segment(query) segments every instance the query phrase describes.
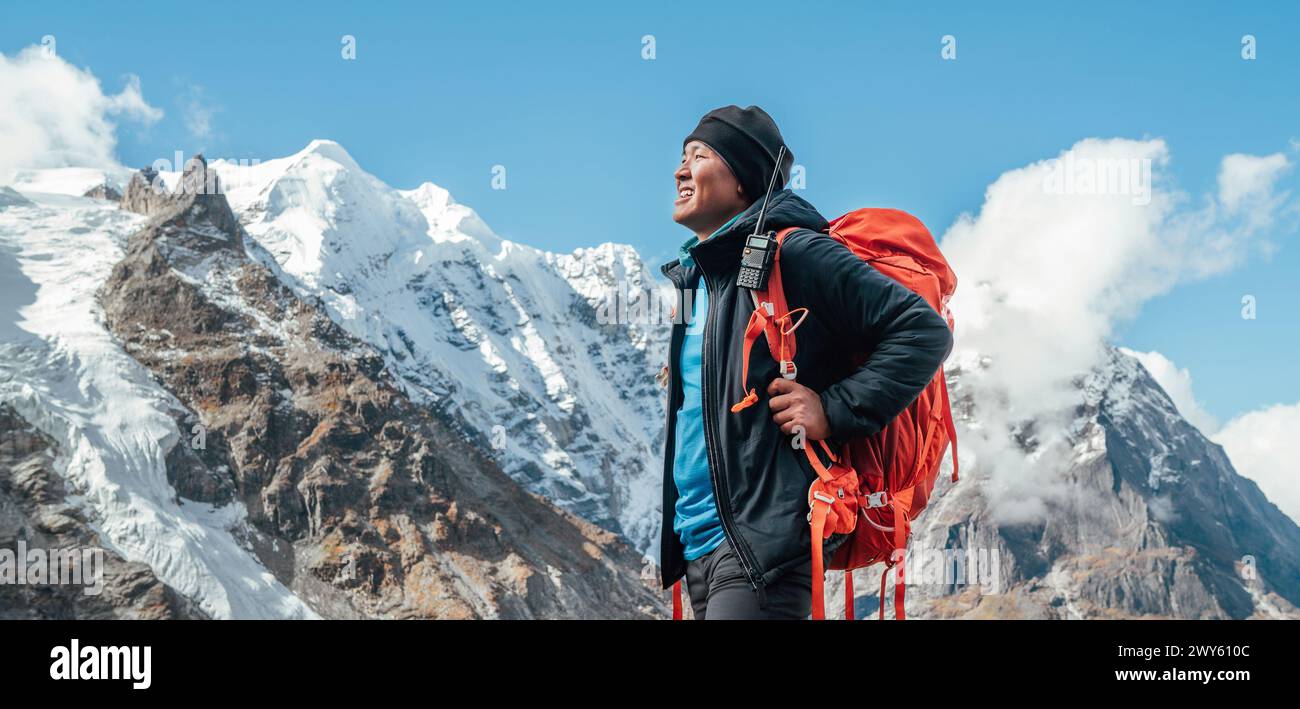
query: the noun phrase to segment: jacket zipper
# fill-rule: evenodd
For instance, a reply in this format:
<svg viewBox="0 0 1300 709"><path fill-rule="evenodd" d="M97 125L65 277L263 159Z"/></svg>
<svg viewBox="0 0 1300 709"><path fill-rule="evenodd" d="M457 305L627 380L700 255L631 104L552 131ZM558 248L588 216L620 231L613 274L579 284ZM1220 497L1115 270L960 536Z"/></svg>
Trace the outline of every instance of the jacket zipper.
<svg viewBox="0 0 1300 709"><path fill-rule="evenodd" d="M710 311L706 316L702 343L703 355L701 365L702 382L701 391L706 447L716 503L725 532L732 541L734 550L752 586L757 590L758 584L756 570L757 564L750 561L748 548L735 530L734 521L731 515L729 497L720 494L725 488L720 466L721 454L715 454L716 438L710 435L714 430L710 418L713 411L708 395L711 380L709 363L713 360L710 344L710 326L717 319L712 314L718 301L714 296L706 270L700 264L700 271L710 303Z"/></svg>

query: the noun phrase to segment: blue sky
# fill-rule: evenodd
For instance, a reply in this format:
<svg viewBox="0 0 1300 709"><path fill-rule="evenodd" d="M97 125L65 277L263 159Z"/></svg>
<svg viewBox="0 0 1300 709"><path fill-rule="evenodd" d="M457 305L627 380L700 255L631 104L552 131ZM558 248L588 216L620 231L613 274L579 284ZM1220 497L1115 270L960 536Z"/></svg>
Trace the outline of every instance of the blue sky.
<svg viewBox="0 0 1300 709"><path fill-rule="evenodd" d="M99 76L106 91L119 91L127 74L140 76L145 98L168 115L147 129L127 124L119 131L118 157L131 166L201 149L212 157L268 159L294 153L316 137L336 139L369 171L398 188L433 180L477 211L502 236L556 251L612 240L630 243L657 264L687 235L668 218L681 141L705 110L731 103L762 105L777 119L809 181L804 195L829 218L858 206L892 206L915 213L940 236L960 213L979 210L986 186L1005 171L1053 156L1084 137L1164 138L1173 157L1168 172L1193 199L1214 190L1219 161L1228 153L1297 155L1290 141L1299 137L1300 8L1283 3L1092 3L1046 8L1033 3L456 3L223 3L195 12L189 4L166 3L128 13L124 4L6 2L0 3L0 52L10 55L53 34L60 57ZM1300 240L1290 219L1267 235L1278 248L1270 258L1255 253L1239 268L1155 298L1116 334L1118 343L1140 350L1158 350L1192 372L1198 398L1220 420L1269 404L1300 402ZM195 104L211 112L210 132L199 136L185 120ZM1248 32L1258 38L1258 60L1240 60L1240 40ZM1240 299L1246 292L1258 297L1259 318L1242 320ZM940 60L940 37L957 37L958 61ZM491 189L491 169L506 166L509 189ZM342 35L356 37L356 61L340 58ZM656 59L642 60L642 35L655 35ZM1294 170L1282 186L1300 193Z"/></svg>

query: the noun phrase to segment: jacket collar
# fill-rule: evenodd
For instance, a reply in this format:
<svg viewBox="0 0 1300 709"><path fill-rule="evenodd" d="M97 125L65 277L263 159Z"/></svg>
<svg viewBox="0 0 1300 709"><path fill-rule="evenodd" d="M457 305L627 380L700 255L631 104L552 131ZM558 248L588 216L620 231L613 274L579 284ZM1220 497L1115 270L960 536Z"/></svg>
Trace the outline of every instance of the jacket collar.
<svg viewBox="0 0 1300 709"><path fill-rule="evenodd" d="M678 260L683 268L688 268L694 265L694 260L691 252L694 247L701 242L697 235L692 235L679 247L678 254ZM723 225L713 232L709 239L716 237L719 233L727 229L741 217L748 209L735 215Z"/></svg>
<svg viewBox="0 0 1300 709"><path fill-rule="evenodd" d="M688 269L699 262L711 267L725 264L728 260L737 262L745 237L755 229L762 206L762 200L757 200L703 242L693 237L684 244L678 259L663 265L660 270L670 277L672 271L679 267ZM788 188L773 193L764 218L764 231L775 231L791 227L802 227L821 232L826 230L828 223L812 205Z"/></svg>

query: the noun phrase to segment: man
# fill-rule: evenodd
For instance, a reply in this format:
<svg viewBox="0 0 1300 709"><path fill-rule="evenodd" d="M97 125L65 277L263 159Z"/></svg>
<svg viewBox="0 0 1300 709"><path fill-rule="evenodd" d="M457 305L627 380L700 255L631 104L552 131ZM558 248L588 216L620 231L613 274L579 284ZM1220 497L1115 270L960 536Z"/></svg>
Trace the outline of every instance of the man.
<svg viewBox="0 0 1300 709"><path fill-rule="evenodd" d="M952 336L944 320L918 295L881 274L822 232L829 225L813 206L784 187L794 158L787 148L779 166L776 160L784 141L774 121L761 108L730 106L708 112L685 140L682 161L674 176L678 192L672 218L694 234L662 270L677 288L679 321L673 327L669 360L661 564L664 589L684 576L696 619L806 618L811 612L811 540L806 492L815 476L802 452L791 444L800 431L807 441L829 439L831 445L877 432L908 406L930 381L952 348ZM756 342L749 361L751 381L770 382L758 403L733 414L729 406L743 398L741 337L754 306L748 291L735 285L745 237L755 229L765 190L775 170L778 182L766 210L764 231L803 226L786 239L779 254L789 308L807 307L809 314L798 330L797 382L778 377L776 360ZM856 368L850 358L853 351L872 351L866 362ZM825 558L848 536L837 534L826 542Z"/></svg>

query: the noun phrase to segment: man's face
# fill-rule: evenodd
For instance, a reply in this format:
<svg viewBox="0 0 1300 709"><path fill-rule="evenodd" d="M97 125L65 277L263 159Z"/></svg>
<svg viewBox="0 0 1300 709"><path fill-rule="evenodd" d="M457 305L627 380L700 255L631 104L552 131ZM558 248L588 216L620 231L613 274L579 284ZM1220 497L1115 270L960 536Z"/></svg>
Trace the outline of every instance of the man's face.
<svg viewBox="0 0 1300 709"><path fill-rule="evenodd" d="M673 220L697 233L709 234L750 204L742 196L739 183L723 159L703 142L696 140L685 144L681 165L674 173L678 195L674 203Z"/></svg>

